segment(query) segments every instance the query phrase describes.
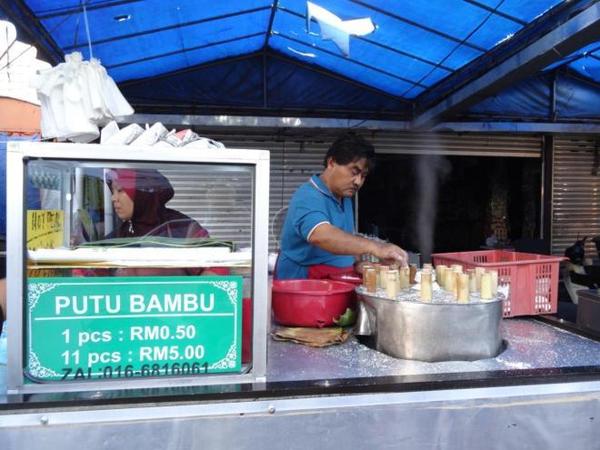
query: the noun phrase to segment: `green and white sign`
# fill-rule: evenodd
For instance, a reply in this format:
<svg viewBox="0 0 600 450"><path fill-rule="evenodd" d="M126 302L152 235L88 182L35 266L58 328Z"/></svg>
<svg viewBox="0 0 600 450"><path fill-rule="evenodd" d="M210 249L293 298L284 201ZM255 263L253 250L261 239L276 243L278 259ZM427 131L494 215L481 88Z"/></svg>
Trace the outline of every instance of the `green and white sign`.
<svg viewBox="0 0 600 450"><path fill-rule="evenodd" d="M194 376L210 373L237 372L241 371L242 278L237 276L210 277L192 276L180 277L103 277L81 278L29 278L27 289L26 373L29 378L36 381L87 380L165 376Z"/></svg>

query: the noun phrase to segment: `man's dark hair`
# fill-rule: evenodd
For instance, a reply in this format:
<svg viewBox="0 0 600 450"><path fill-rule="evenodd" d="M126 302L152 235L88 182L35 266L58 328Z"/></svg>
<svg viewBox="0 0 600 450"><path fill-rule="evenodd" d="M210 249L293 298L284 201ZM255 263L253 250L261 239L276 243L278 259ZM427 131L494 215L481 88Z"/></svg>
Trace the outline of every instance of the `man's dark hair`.
<svg viewBox="0 0 600 450"><path fill-rule="evenodd" d="M327 167L327 163L330 157L338 164L343 165L365 158L367 161L367 167L372 168L374 164L375 153L374 147L367 140L353 132L347 132L336 139L330 147L327 152L324 159L324 167Z"/></svg>

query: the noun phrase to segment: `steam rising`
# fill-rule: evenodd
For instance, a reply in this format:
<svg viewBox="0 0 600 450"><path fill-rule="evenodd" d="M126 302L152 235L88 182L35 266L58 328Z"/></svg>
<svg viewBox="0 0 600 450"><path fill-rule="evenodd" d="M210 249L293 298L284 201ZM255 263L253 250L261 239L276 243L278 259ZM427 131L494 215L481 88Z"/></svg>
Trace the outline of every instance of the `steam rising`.
<svg viewBox="0 0 600 450"><path fill-rule="evenodd" d="M422 263L431 262L431 255L433 251L435 224L437 211L438 191L438 186L440 182L450 171L450 165L448 161L444 156L438 155L420 155L417 160L417 193L419 204L417 215L417 231L419 247Z"/></svg>

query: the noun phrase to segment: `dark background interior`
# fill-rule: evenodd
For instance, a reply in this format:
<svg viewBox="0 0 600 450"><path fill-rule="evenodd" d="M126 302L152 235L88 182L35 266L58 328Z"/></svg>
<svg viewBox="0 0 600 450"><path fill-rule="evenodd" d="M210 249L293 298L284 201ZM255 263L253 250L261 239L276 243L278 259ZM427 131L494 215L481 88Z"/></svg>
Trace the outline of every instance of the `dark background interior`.
<svg viewBox="0 0 600 450"><path fill-rule="evenodd" d="M359 231L384 238L415 252L420 252L417 236L417 215L420 202L418 183L418 158L429 158L428 166L432 168L428 176L430 187L437 177L438 182L433 252L478 250L484 244L489 231L491 217L490 208L494 194L506 200L506 222L508 230L507 245L522 238L533 239L539 237L540 222L541 163L540 159L463 156L449 156L379 155L377 159L375 168L369 175L363 187L359 192Z"/></svg>

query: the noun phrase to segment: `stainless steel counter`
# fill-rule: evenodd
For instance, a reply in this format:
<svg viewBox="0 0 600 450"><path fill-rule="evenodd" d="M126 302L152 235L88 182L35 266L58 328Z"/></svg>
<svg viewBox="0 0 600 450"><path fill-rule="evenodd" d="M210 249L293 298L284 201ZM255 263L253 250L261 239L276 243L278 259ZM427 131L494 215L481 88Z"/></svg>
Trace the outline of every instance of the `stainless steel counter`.
<svg viewBox="0 0 600 450"><path fill-rule="evenodd" d="M600 415L600 383L596 381L600 362L600 343L531 319L503 320L502 332L509 345L499 357L473 362L427 363L394 359L369 348L353 339L340 346L318 349L295 344L270 341L268 373L269 384L212 386L132 392L106 391L106 399L98 392L58 396L37 394L0 406L0 433L9 448L45 448L50 443L64 450L78 449L84 441L89 449L132 445L145 448L255 448L258 441L264 449L277 448L437 448L441 443L448 449L481 448L597 448L597 419ZM576 367L577 374L589 372L588 377L552 375ZM0 389L3 389L5 366L0 365ZM532 378L519 374L536 372ZM0 403L7 401L0 392Z"/></svg>
<svg viewBox="0 0 600 450"><path fill-rule="evenodd" d="M388 376L419 375L485 371L596 366L600 366L600 343L550 325L531 319L513 319L503 319L501 326L501 333L507 348L496 357L472 362L463 362L459 361L434 363L397 359L376 351L360 343L354 337L342 345L323 348L312 348L292 343L270 341L268 353L268 381L284 381Z"/></svg>
<svg viewBox="0 0 600 450"><path fill-rule="evenodd" d="M385 355L362 344L352 337L345 344L324 348L313 348L289 342L276 342L269 338L267 380L271 382L285 382L319 380L329 380L367 377L421 375L436 375L507 370L560 368L600 366L600 343L536 320L529 319L504 319L501 324L501 333L506 345L505 350L496 357L472 362L463 362L459 361L431 363L398 359ZM0 403L6 403L6 365L0 363Z"/></svg>

